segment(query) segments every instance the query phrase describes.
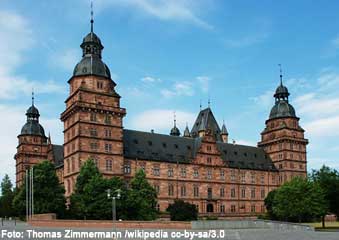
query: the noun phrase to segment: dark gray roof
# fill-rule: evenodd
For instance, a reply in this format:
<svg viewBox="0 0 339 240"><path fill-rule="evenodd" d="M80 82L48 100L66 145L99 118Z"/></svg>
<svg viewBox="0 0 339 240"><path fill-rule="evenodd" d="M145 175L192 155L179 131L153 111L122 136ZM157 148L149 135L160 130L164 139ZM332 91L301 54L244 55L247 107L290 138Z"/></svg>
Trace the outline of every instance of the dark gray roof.
<svg viewBox="0 0 339 240"><path fill-rule="evenodd" d="M28 120L24 126L22 127L21 131L21 135L32 135L46 137L45 134L44 129L37 121L33 120Z"/></svg>
<svg viewBox="0 0 339 240"><path fill-rule="evenodd" d="M191 132L191 136L193 137L197 137L199 136L198 133L200 130L205 130L210 129L212 134L213 135L214 135L217 140L221 141L220 133L221 131L219 126L210 108L208 107L207 109L201 110L192 128Z"/></svg>
<svg viewBox="0 0 339 240"><path fill-rule="evenodd" d="M274 96L274 97L278 98L282 98L286 97L285 98L289 96L290 95L288 91L287 87L286 87L281 83L277 88L275 93Z"/></svg>
<svg viewBox="0 0 339 240"><path fill-rule="evenodd" d="M269 119L281 118L286 117L296 117L296 115L295 110L291 104L289 104L287 100L278 100L272 108L270 114Z"/></svg>
<svg viewBox="0 0 339 240"><path fill-rule="evenodd" d="M82 58L82 60L78 63L74 69L73 74L73 76L92 75L100 76L111 79L111 76L110 71L106 64L97 56L95 56L90 55Z"/></svg>
<svg viewBox="0 0 339 240"><path fill-rule="evenodd" d="M54 161L55 167L59 167L63 165L64 163L64 149L62 145L54 145L53 143L52 148L52 152L54 157Z"/></svg>
<svg viewBox="0 0 339 240"><path fill-rule="evenodd" d="M223 123L221 131L221 135L222 134L228 135L228 132L224 123Z"/></svg>
<svg viewBox="0 0 339 240"><path fill-rule="evenodd" d="M150 160L164 162L169 162L190 163L194 159L201 144L201 138L188 138L152 133L130 130L124 130L123 134L124 152L124 158ZM269 170L267 169L276 170L272 165L272 161L261 148L217 142L217 146L226 165L235 168L255 169L264 170Z"/></svg>

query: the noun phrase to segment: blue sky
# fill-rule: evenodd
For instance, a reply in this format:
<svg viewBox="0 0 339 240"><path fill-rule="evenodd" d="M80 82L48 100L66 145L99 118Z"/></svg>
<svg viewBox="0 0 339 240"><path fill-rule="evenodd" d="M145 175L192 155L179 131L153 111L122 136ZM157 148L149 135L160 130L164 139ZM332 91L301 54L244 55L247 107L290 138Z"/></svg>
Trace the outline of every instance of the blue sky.
<svg viewBox="0 0 339 240"><path fill-rule="evenodd" d="M168 133L173 123L173 111L176 111L179 127L183 132L186 122L191 126L199 110L199 101L205 107L210 96L212 109L219 123L225 120L231 138L240 144L256 145L274 101L273 93L279 82L279 63L283 65L284 81L291 93L290 99L293 104L310 141L308 148L308 168L318 168L323 164L339 169L339 94L339 4L334 1L325 5L320 2L298 1L233 1L183 0L179 1L147 0L94 0L95 30L104 45L103 59L109 67L122 99L120 104L128 110L124 123L125 128ZM33 5L31 0L14 1L2 0L0 10L0 110L3 133L0 137L0 178L7 172L14 178L14 155L17 143L16 137L25 121L25 111L30 104L30 93L33 86L36 93L36 104L41 114L41 123L47 133L51 132L53 143L62 144L62 124L59 119L68 93L67 81L71 76L74 67L81 58L80 46L83 37L89 32L90 0L55 1L35 0Z"/></svg>

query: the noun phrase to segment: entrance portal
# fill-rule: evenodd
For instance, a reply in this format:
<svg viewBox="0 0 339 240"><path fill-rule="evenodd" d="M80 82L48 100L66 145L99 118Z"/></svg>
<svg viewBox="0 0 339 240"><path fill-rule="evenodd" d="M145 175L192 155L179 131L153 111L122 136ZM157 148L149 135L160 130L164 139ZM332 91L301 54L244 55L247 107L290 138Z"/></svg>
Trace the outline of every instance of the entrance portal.
<svg viewBox="0 0 339 240"><path fill-rule="evenodd" d="M207 203L207 212L209 213L213 213L213 204L209 203L208 205Z"/></svg>

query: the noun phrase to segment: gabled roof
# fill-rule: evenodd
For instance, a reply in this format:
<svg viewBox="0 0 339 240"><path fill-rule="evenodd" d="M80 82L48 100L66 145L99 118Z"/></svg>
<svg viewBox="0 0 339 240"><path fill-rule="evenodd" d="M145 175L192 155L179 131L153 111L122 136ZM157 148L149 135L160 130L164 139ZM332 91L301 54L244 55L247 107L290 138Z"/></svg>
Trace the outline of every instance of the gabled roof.
<svg viewBox="0 0 339 240"><path fill-rule="evenodd" d="M191 136L193 137L197 137L199 136L198 134L199 130L205 130L210 129L213 136L214 135L216 139L216 140L221 141L221 139L220 135L221 131L219 126L210 108L208 107L207 109L201 110L192 128L191 132Z"/></svg>

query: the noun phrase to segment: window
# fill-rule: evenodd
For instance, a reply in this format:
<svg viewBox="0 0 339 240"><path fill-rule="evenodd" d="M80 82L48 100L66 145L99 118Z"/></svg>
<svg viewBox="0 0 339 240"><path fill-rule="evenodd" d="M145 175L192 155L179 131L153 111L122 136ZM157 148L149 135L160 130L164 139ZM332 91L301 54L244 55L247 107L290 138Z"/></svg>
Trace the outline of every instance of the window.
<svg viewBox="0 0 339 240"><path fill-rule="evenodd" d="M93 143L90 143L90 146L91 150L97 150L98 146L99 145L95 142L91 142Z"/></svg>
<svg viewBox="0 0 339 240"><path fill-rule="evenodd" d="M212 188L208 188L208 198L211 199L212 197Z"/></svg>
<svg viewBox="0 0 339 240"><path fill-rule="evenodd" d="M154 167L153 165L153 175L156 176L160 176L160 169L159 165L155 165Z"/></svg>
<svg viewBox="0 0 339 240"><path fill-rule="evenodd" d="M98 159L94 159L94 162L97 168L99 168L99 163Z"/></svg>
<svg viewBox="0 0 339 240"><path fill-rule="evenodd" d="M74 159L75 158L71 157L71 171L73 172L75 168L75 164Z"/></svg>
<svg viewBox="0 0 339 240"><path fill-rule="evenodd" d="M252 213L256 212L256 206L255 205L251 205L251 211Z"/></svg>
<svg viewBox="0 0 339 240"><path fill-rule="evenodd" d="M168 187L168 194L169 196L173 196L174 194L174 187L171 183Z"/></svg>
<svg viewBox="0 0 339 240"><path fill-rule="evenodd" d="M207 157L207 163L212 163L212 158L211 157Z"/></svg>
<svg viewBox="0 0 339 240"><path fill-rule="evenodd" d="M235 181L235 174L234 170L231 170L231 181Z"/></svg>
<svg viewBox="0 0 339 240"><path fill-rule="evenodd" d="M225 195L225 190L226 189L222 188L220 190L220 197L224 197Z"/></svg>
<svg viewBox="0 0 339 240"><path fill-rule="evenodd" d="M241 182L244 183L245 183L245 173L243 173L245 172L241 173Z"/></svg>
<svg viewBox="0 0 339 240"><path fill-rule="evenodd" d="M107 124L111 124L111 116L108 114L106 114L105 117L105 123Z"/></svg>
<svg viewBox="0 0 339 240"><path fill-rule="evenodd" d="M254 187L253 189L252 187L251 192L251 198L255 198L255 192L256 192Z"/></svg>
<svg viewBox="0 0 339 240"><path fill-rule="evenodd" d="M241 190L241 197L244 198L246 197L246 190L247 189L243 188Z"/></svg>
<svg viewBox="0 0 339 240"><path fill-rule="evenodd" d="M124 165L124 173L126 174L130 174L131 172L131 168L130 163L129 165L128 163Z"/></svg>
<svg viewBox="0 0 339 240"><path fill-rule="evenodd" d="M294 169L294 163L290 163L290 168L293 169Z"/></svg>
<svg viewBox="0 0 339 240"><path fill-rule="evenodd" d="M186 188L183 184L183 186L181 186L181 190L180 193L181 191L181 195L182 197L186 196Z"/></svg>
<svg viewBox="0 0 339 240"><path fill-rule="evenodd" d="M261 212L265 212L265 206L263 205L261 205Z"/></svg>
<svg viewBox="0 0 339 240"><path fill-rule="evenodd" d="M290 149L293 150L293 143L290 143Z"/></svg>
<svg viewBox="0 0 339 240"><path fill-rule="evenodd" d="M220 170L220 177L221 179L225 179L225 171L224 170Z"/></svg>
<svg viewBox="0 0 339 240"><path fill-rule="evenodd" d="M275 183L275 177L276 176L272 175L272 183Z"/></svg>
<svg viewBox="0 0 339 240"><path fill-rule="evenodd" d="M70 162L68 158L67 163L67 172L69 173L71 171L70 168Z"/></svg>
<svg viewBox="0 0 339 240"><path fill-rule="evenodd" d="M112 152L112 144L110 144L106 143L105 146L105 152L108 153Z"/></svg>
<svg viewBox="0 0 339 240"><path fill-rule="evenodd" d="M221 213L225 213L225 206L224 205L220 205L220 211Z"/></svg>
<svg viewBox="0 0 339 240"><path fill-rule="evenodd" d="M236 212L236 206L235 205L231 205L231 211L232 213Z"/></svg>
<svg viewBox="0 0 339 240"><path fill-rule="evenodd" d="M90 136L92 137L96 137L97 135L97 130L95 128L91 128L90 131Z"/></svg>
<svg viewBox="0 0 339 240"><path fill-rule="evenodd" d="M155 186L154 184L154 188L157 194L161 193L160 192L160 186L156 184Z"/></svg>
<svg viewBox="0 0 339 240"><path fill-rule="evenodd" d="M264 184L265 180L264 174L263 176L262 174L260 180L261 184Z"/></svg>
<svg viewBox="0 0 339 240"><path fill-rule="evenodd" d="M264 199L265 197L265 189L261 189L261 198Z"/></svg>
<svg viewBox="0 0 339 240"><path fill-rule="evenodd" d="M90 115L90 121L95 122L97 121L96 115L97 114L92 112Z"/></svg>
<svg viewBox="0 0 339 240"><path fill-rule="evenodd" d="M81 169L82 163L82 162L79 158L78 160L78 168Z"/></svg>
<svg viewBox="0 0 339 240"><path fill-rule="evenodd" d="M105 137L107 138L111 138L112 132L111 134L111 130L107 129L105 129Z"/></svg>
<svg viewBox="0 0 339 240"><path fill-rule="evenodd" d="M193 190L194 196L195 197L199 197L199 187L198 186L194 186Z"/></svg>
<svg viewBox="0 0 339 240"><path fill-rule="evenodd" d="M207 179L211 179L212 177L212 171L213 170L209 169L207 171Z"/></svg>
<svg viewBox="0 0 339 240"><path fill-rule="evenodd" d="M231 190L231 197L234 198L235 198L235 189L233 187Z"/></svg>
<svg viewBox="0 0 339 240"><path fill-rule="evenodd" d="M97 88L99 89L103 89L103 82L99 81L97 83Z"/></svg>
<svg viewBox="0 0 339 240"><path fill-rule="evenodd" d="M187 168L183 167L181 169L181 177L186 177L186 169Z"/></svg>
<svg viewBox="0 0 339 240"><path fill-rule="evenodd" d="M168 170L168 177L173 177L174 173L173 168L170 167Z"/></svg>
<svg viewBox="0 0 339 240"><path fill-rule="evenodd" d="M211 151L211 146L207 146L207 151Z"/></svg>
<svg viewBox="0 0 339 240"><path fill-rule="evenodd" d="M112 171L112 160L106 160L106 171Z"/></svg>
<svg viewBox="0 0 339 240"><path fill-rule="evenodd" d="M194 178L198 178L199 177L199 173L198 169L194 169L194 170L193 174Z"/></svg>
<svg viewBox="0 0 339 240"><path fill-rule="evenodd" d="M251 175L251 183L254 184L255 182L255 174L253 172Z"/></svg>

